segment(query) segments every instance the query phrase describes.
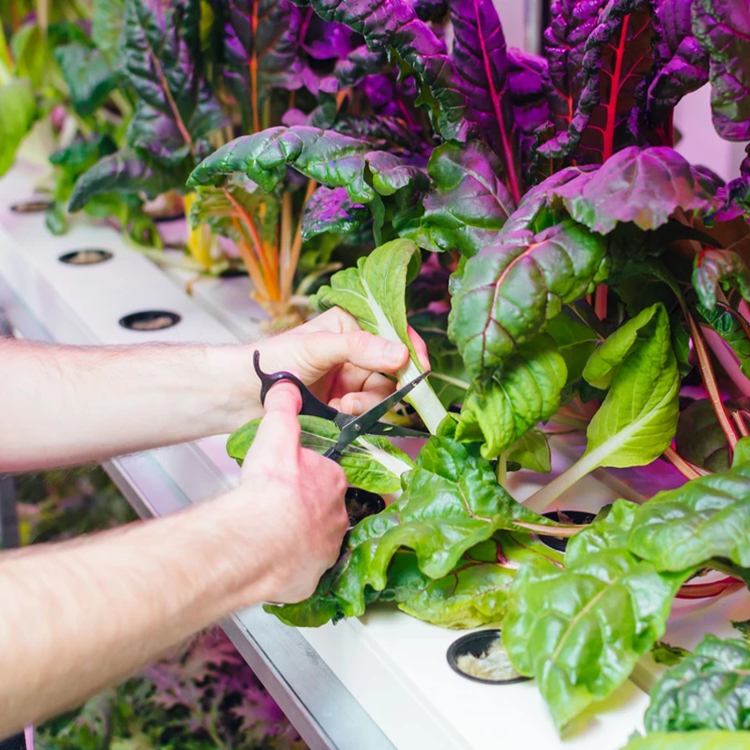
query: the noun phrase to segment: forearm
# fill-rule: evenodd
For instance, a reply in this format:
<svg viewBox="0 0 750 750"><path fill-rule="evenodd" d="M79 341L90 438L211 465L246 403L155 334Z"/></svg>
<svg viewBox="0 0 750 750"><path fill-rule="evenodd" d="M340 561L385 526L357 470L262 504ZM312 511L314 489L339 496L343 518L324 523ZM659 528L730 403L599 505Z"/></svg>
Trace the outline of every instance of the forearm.
<svg viewBox="0 0 750 750"><path fill-rule="evenodd" d="M247 546L234 544L225 528L219 526L211 502L159 521L140 523L113 532L58 545L41 546L40 551L8 552L0 556L0 710L0 739L26 723L38 721L72 707L108 685L127 676L191 634L237 608L259 601L270 595L264 586L269 574L260 563L248 571L247 563L235 564L232 550L247 556ZM231 502L231 495L213 502Z"/></svg>
<svg viewBox="0 0 750 750"><path fill-rule="evenodd" d="M259 412L259 404L232 402L232 394L238 391L227 383L228 377L255 379L255 374L246 367L248 357L241 347L166 346L160 345L97 348L59 347L29 342L0 340L0 471L16 471L86 463L141 450L231 431Z"/></svg>

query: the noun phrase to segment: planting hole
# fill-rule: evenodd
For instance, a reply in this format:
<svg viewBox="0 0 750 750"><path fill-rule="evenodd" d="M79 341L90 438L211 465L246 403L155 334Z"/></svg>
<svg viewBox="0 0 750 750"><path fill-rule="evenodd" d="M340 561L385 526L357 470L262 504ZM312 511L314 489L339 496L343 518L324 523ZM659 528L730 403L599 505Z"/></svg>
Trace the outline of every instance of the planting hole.
<svg viewBox="0 0 750 750"><path fill-rule="evenodd" d="M178 314L169 311L153 310L143 311L130 314L120 319L119 324L123 327L131 330L142 331L155 331L169 328L180 322L181 318Z"/></svg>
<svg viewBox="0 0 750 750"><path fill-rule="evenodd" d="M113 255L110 251L93 248L91 249L83 249L69 252L60 256L59 259L60 262L72 265L91 265L101 263L111 259Z"/></svg>
<svg viewBox="0 0 750 750"><path fill-rule="evenodd" d="M468 634L453 642L447 652L447 660L452 669L463 677L478 682L489 684L512 684L530 680L531 678L520 675L511 663L502 643L500 630L491 629Z"/></svg>
<svg viewBox="0 0 750 750"><path fill-rule="evenodd" d="M350 487L346 490L345 500L347 513L349 517L349 525L351 529L354 526L366 517L382 512L386 507L385 502L380 495L362 489Z"/></svg>
<svg viewBox="0 0 750 750"><path fill-rule="evenodd" d="M575 525L584 525L592 523L596 517L596 514L583 511L573 510L562 510L558 511L552 511L542 514L547 518L561 523ZM568 538L559 538L546 535L539 535L539 540L547 546L557 551L565 552L568 542Z"/></svg>
<svg viewBox="0 0 750 750"><path fill-rule="evenodd" d="M225 278L247 277L247 272L241 268L235 267L231 267L222 271L219 275L220 278Z"/></svg>
<svg viewBox="0 0 750 750"><path fill-rule="evenodd" d="M50 201L38 199L17 203L10 206L11 210L16 213L29 214L45 212L53 207L53 203Z"/></svg>

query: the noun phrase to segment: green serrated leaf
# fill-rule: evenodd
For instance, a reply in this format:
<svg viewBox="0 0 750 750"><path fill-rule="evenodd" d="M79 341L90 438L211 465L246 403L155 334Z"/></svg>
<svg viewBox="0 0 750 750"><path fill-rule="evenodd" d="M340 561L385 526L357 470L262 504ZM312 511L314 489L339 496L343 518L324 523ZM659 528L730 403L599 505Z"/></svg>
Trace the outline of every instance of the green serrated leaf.
<svg viewBox="0 0 750 750"><path fill-rule="evenodd" d="M652 656L655 663L667 666L673 666L679 663L686 656L691 652L681 647L672 645L663 641L658 641L652 649Z"/></svg>

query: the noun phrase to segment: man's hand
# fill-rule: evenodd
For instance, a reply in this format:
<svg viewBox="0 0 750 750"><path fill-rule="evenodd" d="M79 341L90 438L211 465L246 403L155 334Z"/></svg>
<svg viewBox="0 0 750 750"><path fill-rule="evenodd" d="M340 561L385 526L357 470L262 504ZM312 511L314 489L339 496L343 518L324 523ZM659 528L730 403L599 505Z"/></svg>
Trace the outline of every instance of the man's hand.
<svg viewBox="0 0 750 750"><path fill-rule="evenodd" d="M281 603L299 602L312 594L322 574L336 562L348 524L344 501L347 484L344 472L337 463L300 446L300 427L297 417L301 404L299 392L292 384L281 383L270 390L265 403L266 412L252 446L243 464L240 488L231 495L231 502L240 504L227 515L238 534L242 533L243 517L245 526L257 539L257 529L263 529L262 555L268 572L263 588L263 598ZM257 585L248 596L257 601ZM238 544L238 548L247 552L248 544Z"/></svg>
<svg viewBox="0 0 750 750"><path fill-rule="evenodd" d="M344 412L358 414L372 407L395 390L395 382L380 373L394 374L407 363L409 355L406 345L383 339L361 330L355 319L339 308L333 308L303 325L279 335L243 348L244 367L233 369L230 391L234 394L232 401L232 417L236 422L231 429L235 429L260 415L259 392L260 386L251 364L252 353L257 349L261 352L261 367L266 372L285 370L294 373L323 401ZM410 338L424 367L429 367L426 346L420 337L410 328Z"/></svg>

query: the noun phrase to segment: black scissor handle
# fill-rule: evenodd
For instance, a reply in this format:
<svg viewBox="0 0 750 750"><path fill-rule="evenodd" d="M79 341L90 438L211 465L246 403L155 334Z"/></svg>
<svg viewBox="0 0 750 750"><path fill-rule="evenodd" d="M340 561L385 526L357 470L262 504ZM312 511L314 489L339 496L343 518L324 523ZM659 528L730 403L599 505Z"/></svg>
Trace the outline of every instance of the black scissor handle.
<svg viewBox="0 0 750 750"><path fill-rule="evenodd" d="M295 374L285 371L280 371L273 373L265 373L260 366L260 350L255 350L253 357L253 363L255 371L261 383L260 400L262 406L270 389L275 385L282 382L290 382L296 386L301 394L302 404L300 414L318 417L332 421L338 414L336 410L321 401L310 392L306 385Z"/></svg>

